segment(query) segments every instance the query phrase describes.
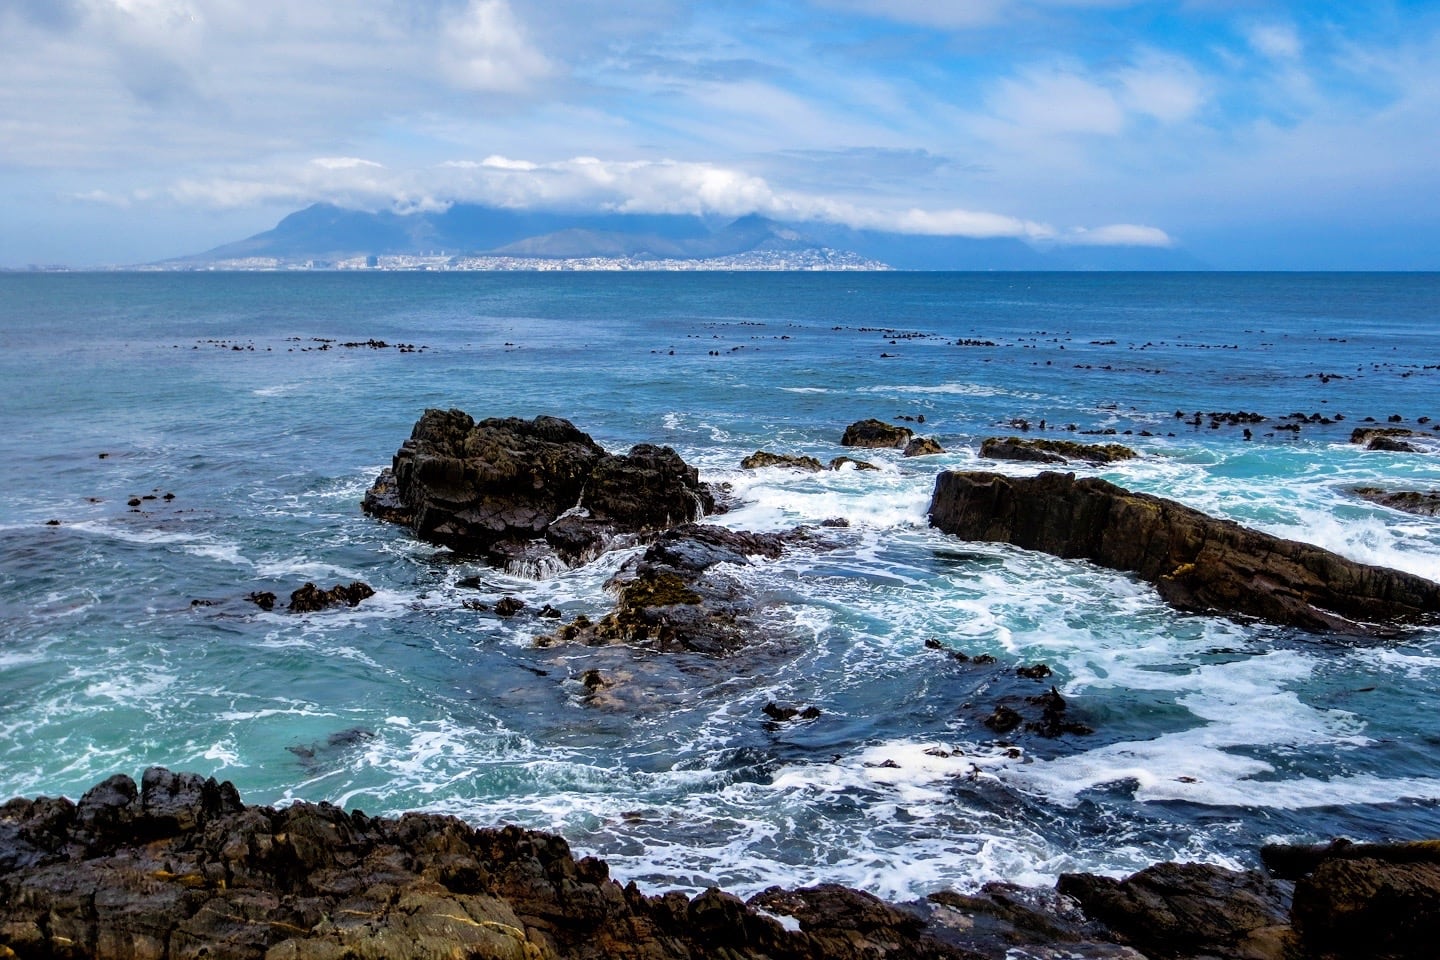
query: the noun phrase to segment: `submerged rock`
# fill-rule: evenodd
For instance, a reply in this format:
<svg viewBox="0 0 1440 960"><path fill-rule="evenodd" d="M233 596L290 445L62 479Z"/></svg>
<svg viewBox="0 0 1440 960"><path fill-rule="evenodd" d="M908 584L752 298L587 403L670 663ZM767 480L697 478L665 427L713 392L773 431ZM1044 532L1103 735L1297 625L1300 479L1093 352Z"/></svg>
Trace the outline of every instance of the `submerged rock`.
<svg viewBox="0 0 1440 960"><path fill-rule="evenodd" d="M832 459L828 464L828 468L834 471L838 471L848 464L852 466L855 471L863 471L878 470L879 468L874 464L864 460L860 460L846 456L840 456Z"/></svg>
<svg viewBox="0 0 1440 960"><path fill-rule="evenodd" d="M979 453L982 458L1045 463L1064 463L1068 461L1080 461L1092 463L1109 463L1138 458L1137 452L1121 444L1088 444L1071 441L1040 438L993 437L983 440Z"/></svg>
<svg viewBox="0 0 1440 960"><path fill-rule="evenodd" d="M734 578L715 568L722 564L748 565L751 557L778 558L787 544L805 536L801 531L785 534L754 534L705 525L690 524L667 531L640 557L628 563L607 586L618 593L616 608L595 623L583 616L536 641L541 647L573 642L592 646L621 643L663 651L682 650L713 655L727 654L753 641L757 628L753 618L761 602L746 592Z"/></svg>
<svg viewBox="0 0 1440 960"><path fill-rule="evenodd" d="M840 442L842 446L876 448L901 448L911 439L914 431L905 427L895 426L880 420L872 418L853 423L846 429Z"/></svg>
<svg viewBox="0 0 1440 960"><path fill-rule="evenodd" d="M514 570L531 571L589 560L620 534L649 534L695 519L714 508L714 496L695 471L671 448L640 443L623 456L610 454L567 420L553 417L487 419L477 422L461 411L428 409L364 499L363 509L377 518L406 524L421 538Z"/></svg>
<svg viewBox="0 0 1440 960"><path fill-rule="evenodd" d="M741 463L742 469L755 469L769 467L782 467L799 469L817 473L825 468L819 460L810 456L800 456L770 453L762 450L754 453L743 459Z"/></svg>
<svg viewBox="0 0 1440 960"><path fill-rule="evenodd" d="M1351 487L1350 492L1361 498L1377 504L1420 516L1440 516L1440 491L1392 491L1370 486Z"/></svg>
<svg viewBox="0 0 1440 960"><path fill-rule="evenodd" d="M1277 538L1152 495L1134 493L1099 479L1049 472L1030 478L1014 478L992 473L951 471L939 474L929 510L930 523L943 531L969 540L1003 542L1134 573L1153 584L1164 600L1184 611L1249 616L1311 630L1367 635L1393 634L1395 624L1426 622L1440 616L1440 585L1415 575L1352 561L1313 545Z"/></svg>

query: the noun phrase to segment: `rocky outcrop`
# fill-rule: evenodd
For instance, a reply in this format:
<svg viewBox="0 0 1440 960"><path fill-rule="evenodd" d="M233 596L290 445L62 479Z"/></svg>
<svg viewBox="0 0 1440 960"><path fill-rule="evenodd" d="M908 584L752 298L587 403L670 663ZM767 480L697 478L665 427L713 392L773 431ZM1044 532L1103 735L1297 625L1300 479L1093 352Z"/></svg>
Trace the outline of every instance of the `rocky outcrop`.
<svg viewBox="0 0 1440 960"><path fill-rule="evenodd" d="M742 469L756 469L768 467L781 467L797 469L813 472L819 472L825 468L815 457L777 454L762 450L748 456L742 460L741 465Z"/></svg>
<svg viewBox="0 0 1440 960"><path fill-rule="evenodd" d="M1194 863L1163 863L1147 868L1124 880L1085 874L1063 874L1056 885L1059 892L1076 900L1088 916L1106 925L1119 939L1134 945L1150 958L1213 957L1244 957L1253 960L1284 960L1290 937L1287 889L1256 874Z"/></svg>
<svg viewBox="0 0 1440 960"><path fill-rule="evenodd" d="M870 462L845 456L834 457L828 465L829 470L839 471L848 464L856 471L865 471L878 470L879 468Z"/></svg>
<svg viewBox="0 0 1440 960"><path fill-rule="evenodd" d="M1109 960L1430 960L1440 932L1440 842L1265 849L1279 877L1196 864L1160 863L1123 880L1084 874L1065 874L1052 891L992 882L973 894L944 891L908 904L887 903L867 893L831 884L795 889L769 888L747 902L714 888L694 897L676 891L651 897L612 878L604 861L574 857L563 838L515 827L476 829L452 817L411 813L392 820L301 801L283 809L245 805L232 784L152 767L139 784L122 774L98 784L79 799L14 799L0 807L0 957L135 960L206 957L216 960L318 960L447 957L614 960L1000 960L1017 956Z"/></svg>
<svg viewBox="0 0 1440 960"><path fill-rule="evenodd" d="M571 564L588 560L621 534L647 535L697 518L715 507L712 492L698 480L698 472L671 449L641 443L624 455L611 455L566 419L543 416L530 420L511 418L476 421L461 411L426 410L394 458L365 497L363 508L376 518L407 524L418 537L514 570L533 570L551 563Z"/></svg>
<svg viewBox="0 0 1440 960"><path fill-rule="evenodd" d="M348 585L337 584L328 590L319 589L313 582L308 582L291 593L288 607L291 612L300 613L315 612L336 606L354 607L364 600L374 595L374 589L362 581L355 581ZM273 608L274 598L271 594L269 606L262 602L264 595L252 594L250 599L263 609Z"/></svg>
<svg viewBox="0 0 1440 960"><path fill-rule="evenodd" d="M243 805L233 785L152 767L139 786L122 774L97 785L76 803L63 799L14 800L0 807L0 957L84 957L132 960L203 957L213 960L307 960L460 957L529 959L568 958L840 960L922 958L975 958L976 954L938 941L918 909L891 906L867 894L838 887L766 892L754 907L714 888L693 898L677 892L651 897L611 879L606 864L593 858L575 859L563 838L517 828L475 829L451 817L413 813L390 820L304 802L281 809ZM790 931L776 917L790 917Z"/></svg>
<svg viewBox="0 0 1440 960"><path fill-rule="evenodd" d="M723 564L746 566L752 557L778 559L787 544L806 537L803 530L785 534L756 534L691 523L665 532L638 558L627 563L607 586L618 594L616 608L595 623L583 616L536 641L541 647L573 642L586 645L626 644L662 651L682 650L712 655L726 654L751 643L757 631L753 618L760 601L747 593L733 577L716 568Z"/></svg>
<svg viewBox="0 0 1440 960"><path fill-rule="evenodd" d="M1392 427L1358 427L1353 429L1350 438L1350 443L1369 447L1376 439L1389 439L1402 438L1414 436L1414 431L1408 428Z"/></svg>
<svg viewBox="0 0 1440 960"><path fill-rule="evenodd" d="M1037 438L1032 439L1013 437L992 437L983 440L979 453L982 458L1054 464L1076 461L1091 463L1108 463L1137 458L1138 454L1133 449L1117 443L1103 444L1086 444L1072 441Z"/></svg>
<svg viewBox="0 0 1440 960"><path fill-rule="evenodd" d="M970 540L1002 542L1134 573L1153 584L1167 602L1184 611L1247 616L1307 629L1360 635L1393 633L1396 624L1432 621L1440 614L1440 584L1404 572L1357 563L1318 547L1271 536L1200 512L1163 498L1131 492L1097 478L1076 478L1074 474L1044 473L1032 478L1013 478L994 473L953 471L939 474L929 508L930 523L943 531Z"/></svg>
<svg viewBox="0 0 1440 960"><path fill-rule="evenodd" d="M922 437L914 437L904 446L903 456L908 457L941 454L945 452L942 446L934 438Z"/></svg>
<svg viewBox="0 0 1440 960"><path fill-rule="evenodd" d="M1397 510L1421 516L1440 516L1440 491L1395 491L1369 486L1352 487L1350 492L1362 499Z"/></svg>
<svg viewBox="0 0 1440 960"><path fill-rule="evenodd" d="M877 419L873 418L853 423L847 427L840 442L842 446L853 447L884 448L903 448L913 435L913 431L909 428L892 425Z"/></svg>

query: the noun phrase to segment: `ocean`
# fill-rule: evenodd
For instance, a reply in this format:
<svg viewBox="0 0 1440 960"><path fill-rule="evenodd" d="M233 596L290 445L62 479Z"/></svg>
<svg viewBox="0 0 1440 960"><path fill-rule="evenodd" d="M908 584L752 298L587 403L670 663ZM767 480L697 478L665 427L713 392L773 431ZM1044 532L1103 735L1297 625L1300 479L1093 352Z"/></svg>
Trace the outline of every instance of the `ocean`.
<svg viewBox="0 0 1440 960"><path fill-rule="evenodd" d="M1440 837L1440 627L1366 643L1172 610L1132 576L999 545L965 543L927 527L925 512L937 472L950 468L1035 473L1035 465L981 461L980 441L1009 434L1128 443L1140 458L1077 470L1354 558L1440 579L1440 519L1401 513L1354 497L1351 488L1440 489L1440 379L1440 274L0 274L0 796L77 795L107 775L159 765L233 780L248 803L327 800L374 815L421 809L556 831L648 890L720 885L739 893L832 880L896 899L996 880L1046 884L1063 871L1129 872L1167 858L1251 867L1263 842ZM730 658L534 646L555 623L531 615L545 605L598 618L614 600L603 588L632 550L539 581L486 568L360 514L359 499L426 407L461 408L476 417L562 415L614 452L642 442L671 445L710 482L729 484L737 506L712 522L764 532L844 518L825 543L734 572L766 605L761 639ZM1011 666L1043 662L1088 735L998 737L974 718L997 693L996 672L957 662L925 641ZM845 425L869 416L906 423L947 451L922 458L838 446ZM359 606L298 616L280 608L293 588L355 581L377 590ZM873 460L877 471L741 470L740 459L755 451ZM1366 419L1415 430L1420 453L1368 452L1348 438ZM762 711L771 701L819 708L816 718L777 723ZM598 663L622 693L591 698L580 676ZM1260 413L1264 422L1213 426L1199 411ZM508 594L527 603L515 618L473 608ZM270 613L244 599L258 590L282 595Z"/></svg>

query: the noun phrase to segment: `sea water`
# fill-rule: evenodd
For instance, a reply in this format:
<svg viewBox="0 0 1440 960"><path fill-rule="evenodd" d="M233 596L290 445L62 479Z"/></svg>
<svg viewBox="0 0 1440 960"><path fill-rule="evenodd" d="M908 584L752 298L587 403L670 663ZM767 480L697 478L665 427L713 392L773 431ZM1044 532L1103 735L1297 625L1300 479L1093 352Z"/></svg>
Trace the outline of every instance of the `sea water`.
<svg viewBox="0 0 1440 960"><path fill-rule="evenodd" d="M978 468L1028 475L1035 466L978 459L983 438L1013 434L1129 443L1139 459L1077 470L1351 557L1440 579L1440 522L1360 501L1350 488L1440 489L1440 401L1440 276L1152 274L174 274L0 275L0 796L79 793L106 776L157 764L232 780L250 803L324 799L379 815L417 808L556 831L648 889L842 882L896 898L1001 879L1040 884L1069 869L1124 873L1165 858L1252 865L1260 842L1440 836L1440 629L1365 643L1169 609L1148 585L1121 573L1003 546L962 542L928 527L925 508L939 470ZM624 551L540 580L484 568L360 514L360 496L426 407L460 407L475 416L566 416L612 451L641 442L669 444L737 503L713 523L766 532L844 518L814 547L731 571L765 604L758 643L725 659L613 649L536 648L542 605L597 618L614 602L604 585L630 555ZM976 721L999 670L1043 661L1089 736L999 738ZM947 450L924 458L838 446L845 425L868 416L905 423ZM282 609L291 589L359 580L378 592L356 607L298 616ZM740 470L754 450L872 460L877 471ZM1421 436L1422 453L1369 452L1348 441L1351 428L1394 416ZM761 711L771 701L819 707L818 719L776 724ZM1264 423L1214 427L1194 411L1262 413ZM579 675L594 666L617 682L612 696L589 697ZM528 605L513 619L471 607L507 594ZM930 640L1000 663L977 670L925 645ZM244 599L257 590L282 596L270 613Z"/></svg>

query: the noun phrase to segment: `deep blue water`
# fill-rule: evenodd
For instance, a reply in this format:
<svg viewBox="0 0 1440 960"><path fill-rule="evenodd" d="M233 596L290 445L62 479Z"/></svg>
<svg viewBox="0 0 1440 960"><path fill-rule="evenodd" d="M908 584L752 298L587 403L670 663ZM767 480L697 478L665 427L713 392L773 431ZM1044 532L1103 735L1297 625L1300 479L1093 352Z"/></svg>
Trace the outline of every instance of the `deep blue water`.
<svg viewBox="0 0 1440 960"><path fill-rule="evenodd" d="M976 466L1025 474L1030 466L979 462L977 446L1021 417L1051 436L1111 428L1145 456L1097 472L1111 480L1354 557L1440 578L1440 521L1393 512L1349 496L1348 486L1440 489L1437 454L1367 453L1346 440L1366 416L1440 438L1425 417L1440 417L1440 275L872 274L19 274L0 276L0 795L77 794L108 774L159 764L233 779L248 800L327 799L377 813L423 808L553 829L649 887L843 882L895 897L1000 878L1039 883L1066 869L1131 870L1166 857L1250 864L1263 840L1440 836L1439 630L1369 646L1168 610L1147 586L1121 574L1002 547L961 543L927 528L923 514L938 470ZM603 586L623 554L539 582L475 567L359 514L361 493L428 406L459 407L475 415L565 415L610 449L666 442L743 502L717 523L765 531L844 516L835 546L737 572L769 606L766 642L726 660L532 646L548 622L465 609L507 593L593 617L610 606ZM1045 661L1092 736L1023 740L1012 757L966 706L999 694L993 678L924 647L930 638L1009 663ZM921 415L946 454L909 459L878 451L879 472L741 471L739 459L759 448L832 459L851 420ZM303 616L258 611L244 595L354 579L380 591L356 609ZM1257 411L1270 419L1250 429L1189 424L1193 411ZM770 699L820 706L819 720L774 725L760 711ZM600 702L586 699L579 675L592 666L621 682ZM340 345L372 338L416 345L416 352ZM1295 411L1336 421L1277 432Z"/></svg>

